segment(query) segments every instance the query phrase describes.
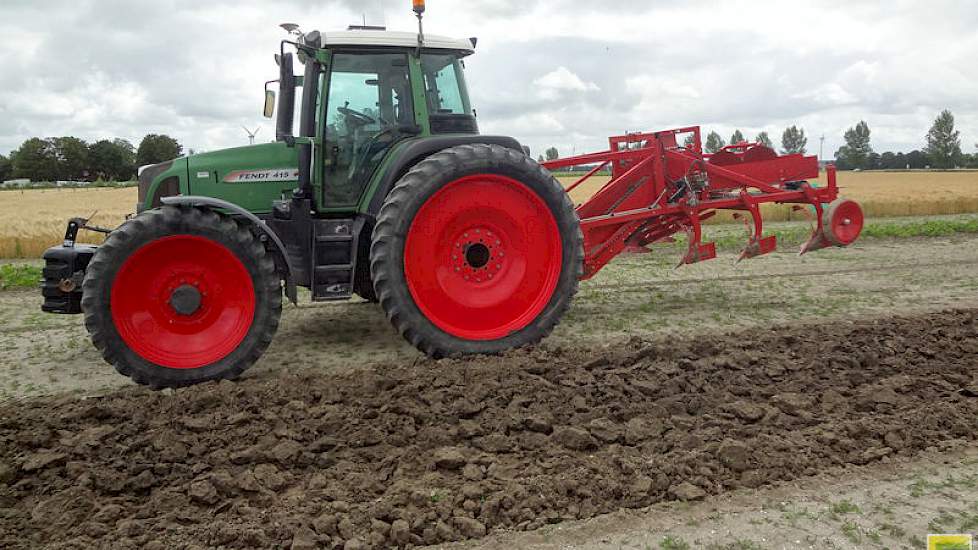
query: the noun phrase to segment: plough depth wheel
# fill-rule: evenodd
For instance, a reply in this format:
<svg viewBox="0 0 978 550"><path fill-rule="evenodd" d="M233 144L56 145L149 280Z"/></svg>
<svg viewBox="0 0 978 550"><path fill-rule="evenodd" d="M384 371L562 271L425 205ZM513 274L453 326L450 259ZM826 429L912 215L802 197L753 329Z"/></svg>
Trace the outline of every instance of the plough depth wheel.
<svg viewBox="0 0 978 550"><path fill-rule="evenodd" d="M859 204L851 200L839 198L831 203L823 212L823 233L827 241L836 246L844 247L853 243L860 235L864 222L864 215Z"/></svg>
<svg viewBox="0 0 978 550"><path fill-rule="evenodd" d="M539 341L558 323L574 295L582 269L583 242L576 213L566 193L550 174L520 152L493 145L465 145L442 151L419 163L399 181L383 205L374 231L371 253L371 272L379 300L392 324L414 345L431 356L479 353L493 353Z"/></svg>

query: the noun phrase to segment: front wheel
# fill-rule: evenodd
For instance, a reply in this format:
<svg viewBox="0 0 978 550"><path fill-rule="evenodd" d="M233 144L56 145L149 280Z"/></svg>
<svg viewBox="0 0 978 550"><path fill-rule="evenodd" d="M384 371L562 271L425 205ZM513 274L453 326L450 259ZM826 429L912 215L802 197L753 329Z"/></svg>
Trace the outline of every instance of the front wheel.
<svg viewBox="0 0 978 550"><path fill-rule="evenodd" d="M534 343L548 335L568 308L582 272L583 239L574 207L558 182L546 170L520 152L498 146L479 144L448 148L420 162L397 183L380 210L371 248L371 272L378 298L390 321L407 340L429 355L436 357L464 354L493 353Z"/></svg>
<svg viewBox="0 0 978 550"><path fill-rule="evenodd" d="M106 361L138 383L158 388L182 386L206 381L236 377L255 362L269 345L278 326L281 309L281 287L274 263L255 234L232 219L209 210L191 207L168 206L142 213L112 232L90 261L83 284L82 308L91 339Z"/></svg>

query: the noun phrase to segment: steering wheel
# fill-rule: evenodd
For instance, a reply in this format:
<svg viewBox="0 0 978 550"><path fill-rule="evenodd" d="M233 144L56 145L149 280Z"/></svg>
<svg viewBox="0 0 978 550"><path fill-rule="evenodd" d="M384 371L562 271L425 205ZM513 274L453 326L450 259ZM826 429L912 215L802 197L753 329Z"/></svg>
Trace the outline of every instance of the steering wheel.
<svg viewBox="0 0 978 550"><path fill-rule="evenodd" d="M366 114L346 107L338 107L338 112L354 120L356 124L361 126L376 123L376 119Z"/></svg>

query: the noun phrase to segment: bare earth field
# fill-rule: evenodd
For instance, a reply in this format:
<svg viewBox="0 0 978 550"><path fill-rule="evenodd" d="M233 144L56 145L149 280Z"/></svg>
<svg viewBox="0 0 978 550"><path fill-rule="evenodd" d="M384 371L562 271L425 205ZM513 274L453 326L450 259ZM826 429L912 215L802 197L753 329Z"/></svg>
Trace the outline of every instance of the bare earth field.
<svg viewBox="0 0 978 550"><path fill-rule="evenodd" d="M89 343L80 317L42 315L36 291L0 291L0 548L375 548L447 544L453 548L632 548L636 549L921 548L927 532L974 532L978 526L978 318L978 235L865 241L847 250L826 250L800 258L787 251L735 265L731 256L675 270L676 253L623 256L592 281L585 282L566 320L542 346L494 358L432 361L422 358L391 329L377 306L365 303L287 306L277 339L265 357L239 381L157 393L131 385L101 361Z"/></svg>

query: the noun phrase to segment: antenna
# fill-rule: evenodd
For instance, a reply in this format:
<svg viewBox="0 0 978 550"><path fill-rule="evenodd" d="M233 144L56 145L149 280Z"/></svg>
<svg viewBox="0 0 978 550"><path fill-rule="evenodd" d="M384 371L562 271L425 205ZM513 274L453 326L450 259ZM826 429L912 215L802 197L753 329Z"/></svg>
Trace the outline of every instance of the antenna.
<svg viewBox="0 0 978 550"><path fill-rule="evenodd" d="M243 126L242 127L248 136L250 145L254 145L254 141L255 137L259 132L261 128L260 126L253 131Z"/></svg>
<svg viewBox="0 0 978 550"><path fill-rule="evenodd" d="M417 54L419 58L424 44L424 40L422 19L425 8L425 0L412 0L413 9L418 21L418 37Z"/></svg>
<svg viewBox="0 0 978 550"><path fill-rule="evenodd" d="M299 29L299 25L294 23L283 23L278 25L291 35L298 36L303 35Z"/></svg>

